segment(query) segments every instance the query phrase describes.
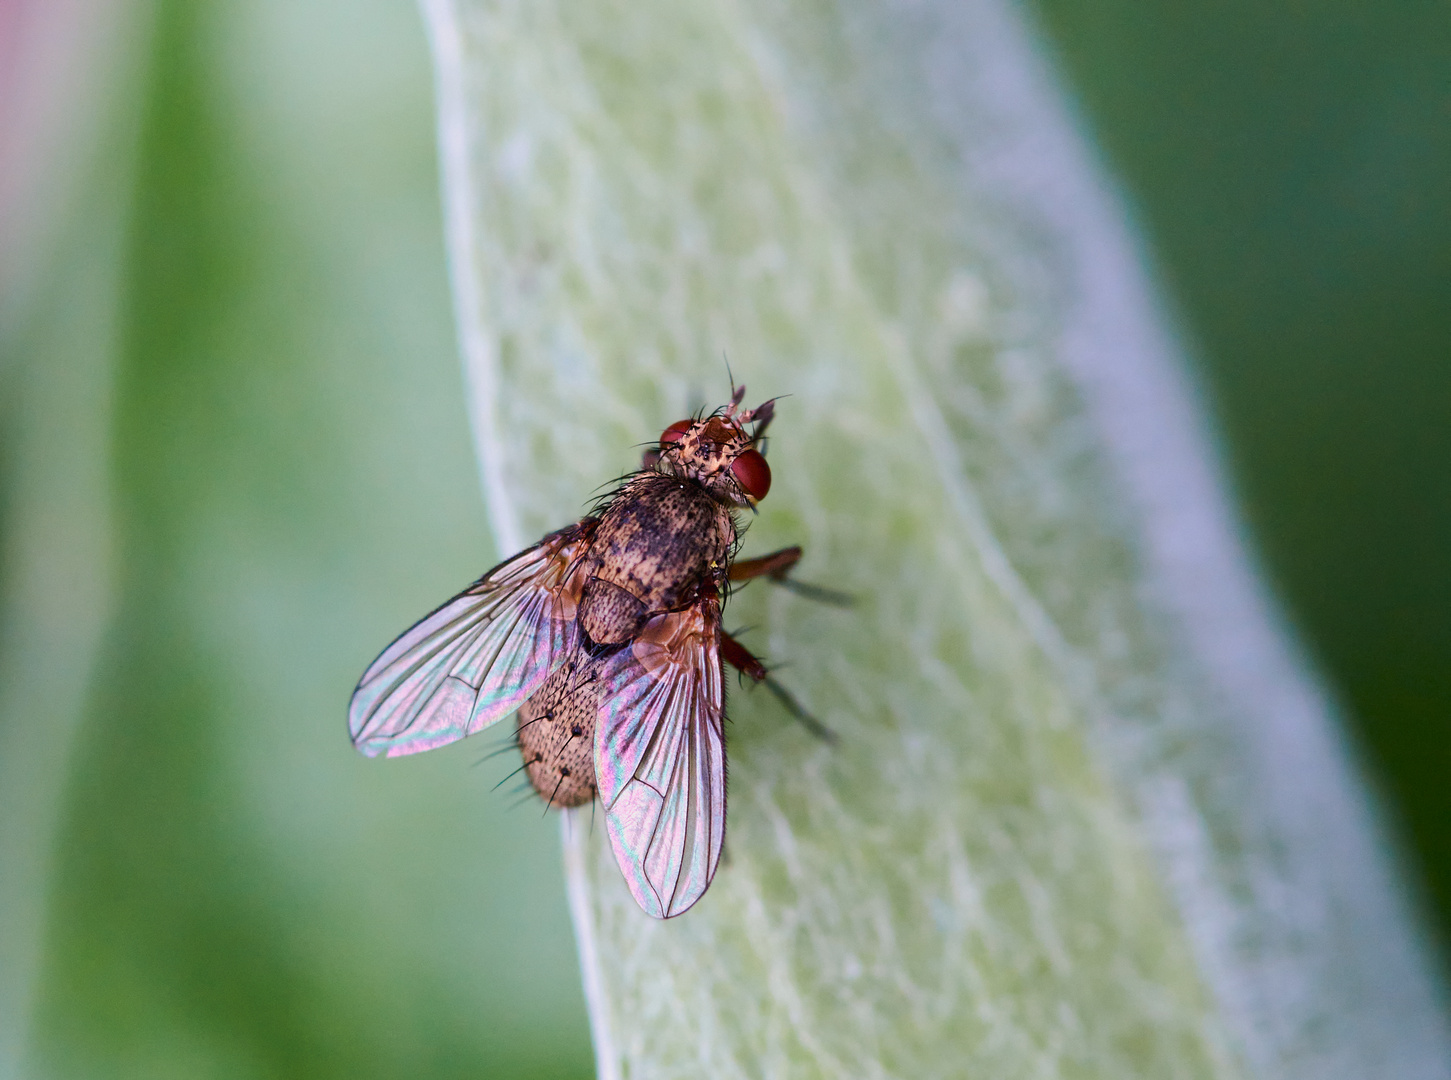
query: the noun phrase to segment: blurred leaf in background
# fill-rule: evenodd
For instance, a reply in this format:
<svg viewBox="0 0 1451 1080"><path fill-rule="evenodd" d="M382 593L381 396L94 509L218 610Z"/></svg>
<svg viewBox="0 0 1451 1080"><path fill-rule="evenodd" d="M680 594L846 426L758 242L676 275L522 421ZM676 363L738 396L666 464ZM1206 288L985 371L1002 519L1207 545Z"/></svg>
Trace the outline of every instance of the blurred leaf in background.
<svg viewBox="0 0 1451 1080"><path fill-rule="evenodd" d="M61 806L49 879L12 884L46 900L34 1002L10 984L7 999L31 1013L28 1076L587 1076L590 1052L560 874L556 826L489 790L506 763L470 770L480 746L385 768L354 753L345 735L345 703L360 670L396 631L492 564L461 396L439 225L428 59L417 13L408 3L163 3L135 18L137 142L102 156L43 285L71 302L18 321L6 341L7 399L7 491L70 483L77 454L104 457L115 591L68 764L45 776ZM87 230L118 192L131 193L113 263L114 353L88 371L100 400L111 387L108 435L31 453L45 426L26 408L75 364L54 324L96 318L67 276L94 270L103 240ZM13 624L23 566L7 551L7 646L40 630ZM31 767L16 736L29 716L6 714L7 781ZM58 597L87 581L51 578Z"/></svg>
<svg viewBox="0 0 1451 1080"><path fill-rule="evenodd" d="M1157 4L1121 0L1037 0L1037 9L1107 156L1133 196L1193 336L1253 532L1302 632L1346 702L1354 734L1409 841L1413 869L1424 875L1443 941L1451 942L1451 530L1451 22L1445 4L1420 0L1347 0L1325 5L1242 0Z"/></svg>

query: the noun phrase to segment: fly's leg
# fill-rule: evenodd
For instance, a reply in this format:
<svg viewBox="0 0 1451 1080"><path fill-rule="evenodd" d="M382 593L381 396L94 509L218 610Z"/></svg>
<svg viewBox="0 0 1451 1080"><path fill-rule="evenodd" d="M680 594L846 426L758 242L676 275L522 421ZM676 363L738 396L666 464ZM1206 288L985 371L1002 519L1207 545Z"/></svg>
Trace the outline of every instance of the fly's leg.
<svg viewBox="0 0 1451 1080"><path fill-rule="evenodd" d="M777 580L784 580L790 571L802 557L803 551L799 546L791 546L766 555L754 558L736 560L730 568L729 577L731 581L743 582L757 577L764 576Z"/></svg>
<svg viewBox="0 0 1451 1080"><path fill-rule="evenodd" d="M849 594L798 581L788 575L802 556L802 549L798 546L791 546L763 556L734 561L728 574L731 582L744 582L762 576L773 583L812 600L840 607L852 606L853 599Z"/></svg>
<svg viewBox="0 0 1451 1080"><path fill-rule="evenodd" d="M834 744L838 739L836 734L809 714L781 684L771 676L764 664L732 636L722 631L720 651L722 659L758 684L762 684L774 694L792 716L814 735L826 742ZM798 557L800 549L795 549Z"/></svg>

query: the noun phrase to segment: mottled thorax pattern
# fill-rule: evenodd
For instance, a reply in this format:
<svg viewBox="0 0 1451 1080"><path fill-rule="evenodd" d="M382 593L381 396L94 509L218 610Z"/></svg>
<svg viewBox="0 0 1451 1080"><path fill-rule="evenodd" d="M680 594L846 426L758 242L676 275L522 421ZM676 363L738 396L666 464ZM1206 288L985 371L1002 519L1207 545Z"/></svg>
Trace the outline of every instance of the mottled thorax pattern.
<svg viewBox="0 0 1451 1080"><path fill-rule="evenodd" d="M651 614L676 609L695 600L712 577L719 574L736 539L736 529L729 510L694 481L649 470L635 477L612 501L599 522L586 571L590 578L580 612L581 626L593 642L607 644L631 640Z"/></svg>

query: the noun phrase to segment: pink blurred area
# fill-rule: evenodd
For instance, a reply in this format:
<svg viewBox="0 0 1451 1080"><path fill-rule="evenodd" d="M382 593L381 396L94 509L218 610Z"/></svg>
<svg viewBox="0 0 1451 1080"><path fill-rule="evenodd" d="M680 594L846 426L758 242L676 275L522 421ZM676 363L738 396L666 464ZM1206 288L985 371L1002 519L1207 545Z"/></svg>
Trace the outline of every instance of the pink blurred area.
<svg viewBox="0 0 1451 1080"><path fill-rule="evenodd" d="M109 128L123 119L115 115L117 81L125 76L143 6L124 0L0 0L0 295L7 296L22 285L73 194L88 159Z"/></svg>

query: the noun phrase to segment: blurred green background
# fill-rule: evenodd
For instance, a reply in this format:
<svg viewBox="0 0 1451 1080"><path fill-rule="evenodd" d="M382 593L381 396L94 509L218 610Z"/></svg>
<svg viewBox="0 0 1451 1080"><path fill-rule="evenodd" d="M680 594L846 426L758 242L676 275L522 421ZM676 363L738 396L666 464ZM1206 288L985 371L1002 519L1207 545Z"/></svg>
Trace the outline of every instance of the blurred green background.
<svg viewBox="0 0 1451 1080"><path fill-rule="evenodd" d="M0 915L37 971L26 1076L589 1076L591 1055L560 877L556 823L489 790L512 766L468 745L391 764L364 761L346 745L342 712L358 672L394 633L495 560L478 494L454 344L437 195L429 66L420 18L407 0L160 0L136 40L135 109L120 105L22 290L9 278L0 361L0 526L4 531L3 807L31 881L9 881ZM1442 3L1044 0L1034 9L1108 165L1124 184L1190 338L1253 534L1305 640L1340 695L1444 934L1451 916L1451 498L1451 22Z"/></svg>
<svg viewBox="0 0 1451 1080"><path fill-rule="evenodd" d="M1041 0L1038 9L1086 121L1132 200L1189 336L1253 537L1304 641L1347 711L1351 731L1400 828L1444 942L1451 929L1451 497L1451 10L1436 0L1193 0L1159 4L1121 0Z"/></svg>

